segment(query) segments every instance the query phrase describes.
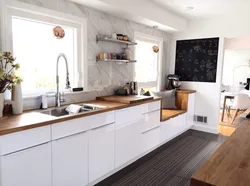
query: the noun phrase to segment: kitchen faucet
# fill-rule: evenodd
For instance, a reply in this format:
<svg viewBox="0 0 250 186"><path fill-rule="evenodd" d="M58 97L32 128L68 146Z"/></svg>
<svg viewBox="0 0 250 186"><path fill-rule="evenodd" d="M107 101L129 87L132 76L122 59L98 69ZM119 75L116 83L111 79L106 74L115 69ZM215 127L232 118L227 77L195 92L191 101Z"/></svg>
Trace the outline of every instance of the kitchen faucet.
<svg viewBox="0 0 250 186"><path fill-rule="evenodd" d="M61 106L61 102L64 102L65 100L66 99L62 99L61 96L61 95L59 91L59 61L61 57L63 57L66 65L66 89L70 89L71 87L70 88L69 73L68 62L65 54L61 53L61 55L60 53L57 59L56 75L56 78L57 89L56 96L56 107L60 107Z"/></svg>

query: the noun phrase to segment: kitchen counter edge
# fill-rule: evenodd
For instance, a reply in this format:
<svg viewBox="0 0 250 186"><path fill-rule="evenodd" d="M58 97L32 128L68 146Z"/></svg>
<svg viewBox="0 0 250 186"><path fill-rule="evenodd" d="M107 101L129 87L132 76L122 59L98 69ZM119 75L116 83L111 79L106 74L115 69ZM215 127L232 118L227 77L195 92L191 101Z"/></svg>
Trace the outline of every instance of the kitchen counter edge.
<svg viewBox="0 0 250 186"><path fill-rule="evenodd" d="M26 130L40 127L57 123L76 119L88 116L94 115L111 111L116 110L127 108L135 106L152 102L159 101L162 99L160 98L155 98L151 100L148 100L136 103L129 104L125 104L113 102L94 100L81 103L83 104L87 104L85 103L94 104L99 104L101 105L106 103L106 105L110 104L114 106L108 107L103 109L91 111L86 113L81 113L74 115L67 116L61 117L54 117L39 113L39 110L27 111L20 115L13 115L5 116L2 118L0 118L0 136L17 132L20 132ZM31 115L29 116L36 114L37 116L49 118L35 122L24 124L20 124L20 121L24 115L28 116Z"/></svg>

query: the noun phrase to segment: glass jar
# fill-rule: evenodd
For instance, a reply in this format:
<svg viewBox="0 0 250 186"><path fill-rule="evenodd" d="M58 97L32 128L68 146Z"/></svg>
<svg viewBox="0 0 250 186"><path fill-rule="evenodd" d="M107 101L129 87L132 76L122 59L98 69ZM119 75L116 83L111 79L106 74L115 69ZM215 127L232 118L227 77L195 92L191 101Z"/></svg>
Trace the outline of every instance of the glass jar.
<svg viewBox="0 0 250 186"><path fill-rule="evenodd" d="M131 60L132 53L130 48L126 48L125 47L124 52L126 56L126 59L129 60Z"/></svg>

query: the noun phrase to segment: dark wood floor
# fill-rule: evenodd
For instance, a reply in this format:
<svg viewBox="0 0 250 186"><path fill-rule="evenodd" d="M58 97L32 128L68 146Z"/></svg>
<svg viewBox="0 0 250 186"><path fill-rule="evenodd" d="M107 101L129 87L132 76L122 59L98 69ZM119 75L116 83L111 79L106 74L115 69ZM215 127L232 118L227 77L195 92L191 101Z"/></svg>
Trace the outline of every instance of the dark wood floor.
<svg viewBox="0 0 250 186"><path fill-rule="evenodd" d="M169 142L142 158L108 178L101 182L96 185L99 186L188 186L190 183L190 179L194 172L201 167L204 163L216 150L225 140L228 136L210 134L191 130L190 130L177 138Z"/></svg>

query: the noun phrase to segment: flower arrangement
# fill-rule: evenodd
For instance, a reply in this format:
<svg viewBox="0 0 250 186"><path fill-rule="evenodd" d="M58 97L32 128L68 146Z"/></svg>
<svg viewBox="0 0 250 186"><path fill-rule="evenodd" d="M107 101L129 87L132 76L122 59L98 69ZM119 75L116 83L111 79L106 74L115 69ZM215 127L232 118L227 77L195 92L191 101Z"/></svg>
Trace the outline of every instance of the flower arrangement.
<svg viewBox="0 0 250 186"><path fill-rule="evenodd" d="M17 85L15 84L20 84L22 81L22 79L16 74L18 69L20 68L20 65L17 63L15 63L16 58L14 58L11 52L2 52L4 53L0 53L0 93L4 93L7 90L12 90L13 86Z"/></svg>

